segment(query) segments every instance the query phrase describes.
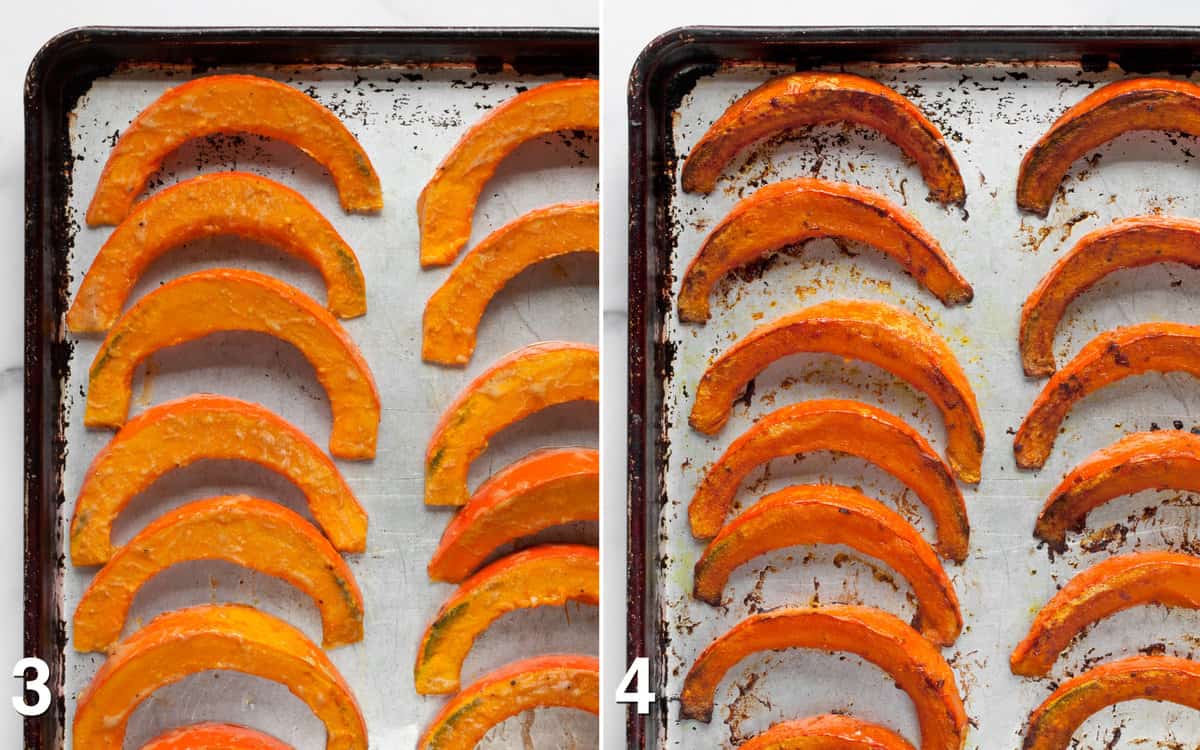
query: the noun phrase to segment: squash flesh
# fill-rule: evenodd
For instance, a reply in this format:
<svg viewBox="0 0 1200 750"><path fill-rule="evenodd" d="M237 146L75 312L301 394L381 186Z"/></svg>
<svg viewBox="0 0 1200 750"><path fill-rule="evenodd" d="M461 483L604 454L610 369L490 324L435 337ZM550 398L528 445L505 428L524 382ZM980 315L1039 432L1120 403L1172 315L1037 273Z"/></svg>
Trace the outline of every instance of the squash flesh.
<svg viewBox="0 0 1200 750"><path fill-rule="evenodd" d="M884 727L866 722L847 715L827 714L803 719L780 722L766 731L739 745L739 750L914 750L903 737Z"/></svg>
<svg viewBox="0 0 1200 750"><path fill-rule="evenodd" d="M169 731L143 746L142 750L293 750L290 746L266 734L240 726L226 724L204 723Z"/></svg>

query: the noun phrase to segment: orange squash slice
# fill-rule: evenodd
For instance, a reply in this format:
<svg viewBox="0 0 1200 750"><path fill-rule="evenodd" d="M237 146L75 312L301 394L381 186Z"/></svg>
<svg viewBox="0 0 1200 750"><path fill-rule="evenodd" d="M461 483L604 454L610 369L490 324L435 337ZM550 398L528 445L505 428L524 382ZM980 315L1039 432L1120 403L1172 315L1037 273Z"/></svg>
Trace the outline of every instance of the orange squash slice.
<svg viewBox="0 0 1200 750"><path fill-rule="evenodd" d="M365 151L339 118L302 91L270 79L247 75L216 75L197 79L170 89L138 115L120 137L103 170L86 217L89 226L117 224L127 217L149 180L167 156L188 141L222 133L251 133L287 142L310 156L330 172L338 191L342 208L350 212L370 212L382 209L383 199L379 179Z"/></svg>
<svg viewBox="0 0 1200 750"><path fill-rule="evenodd" d="M680 714L684 718L708 722L712 717L715 691L727 672L746 657L756 652L800 648L853 653L870 662L889 674L909 696L915 706L921 731L921 749L926 750L961 750L964 744L967 719L953 672L937 648L896 617L869 607L845 605L810 609L786 608L750 616L717 639L701 653L687 675L680 698Z"/></svg>
<svg viewBox="0 0 1200 750"><path fill-rule="evenodd" d="M86 426L118 428L125 422L131 399L132 377L137 364L156 351L222 331L249 331L268 334L294 345L308 359L327 394L333 416L329 448L331 454L348 459L373 459L380 412L380 401L368 365L345 330L315 301L288 285L260 273L229 268L197 272L171 281L143 298L120 319L107 336L90 369L85 420Z"/></svg>
<svg viewBox="0 0 1200 750"><path fill-rule="evenodd" d="M1189 82L1151 78L1142 78L1115 82L1100 88L1066 111L1026 154L1021 163L1017 187L1017 203L1020 208L1046 216L1059 186L1073 163L1090 151L1125 133L1133 131L1158 130L1200 135L1200 86Z"/></svg>
<svg viewBox="0 0 1200 750"><path fill-rule="evenodd" d="M523 143L557 131L599 131L599 88L597 80L574 79L540 85L517 95L494 109L468 130L439 166L419 196L417 206L421 238L420 262L424 267L449 265L469 240L474 211L484 186L504 159Z"/></svg>
<svg viewBox="0 0 1200 750"><path fill-rule="evenodd" d="M732 571L751 559L772 550L797 545L828 544L846 545L889 565L909 582L919 606L914 626L928 639L941 646L953 644L962 629L962 618L952 583L941 567L936 554L912 526L898 514L854 489L835 485L791 486L767 496L723 528L708 546L695 566L694 597L719 607L724 587Z"/></svg>
<svg viewBox="0 0 1200 750"><path fill-rule="evenodd" d="M487 449L489 439L505 427L550 406L580 400L598 401L599 375L599 353L596 347L583 344L563 342L542 342L525 347L503 357L468 385L444 413L430 441L426 456L425 475L425 502L430 505L464 505L468 500L467 480L470 463Z"/></svg>
<svg viewBox="0 0 1200 750"><path fill-rule="evenodd" d="M490 729L506 719L528 710L545 707L558 707L582 710L597 715L599 711L599 662L593 657L570 655L553 655L522 660L493 671L465 689L446 704L436 716L418 742L417 750L472 750Z"/></svg>
<svg viewBox="0 0 1200 750"><path fill-rule="evenodd" d="M974 292L932 236L914 218L876 193L853 185L810 178L799 178L765 186L736 205L709 234L685 271L677 304L681 320L704 323L710 316L709 296L717 282L731 271L785 247L821 237L833 237L870 244L896 260L913 277L947 305L971 301Z"/></svg>
<svg viewBox="0 0 1200 750"><path fill-rule="evenodd" d="M782 722L738 746L740 750L914 750L907 740L887 728L844 715L828 714L803 719Z"/></svg>
<svg viewBox="0 0 1200 750"><path fill-rule="evenodd" d="M688 192L710 193L722 171L735 155L753 143L773 134L805 126L838 122L849 122L877 130L916 162L933 198L942 204L956 204L965 201L965 187L954 158L941 133L911 101L885 86L867 78L847 73L803 72L775 78L752 90L730 106L708 130L687 156L682 169L682 188Z"/></svg>
<svg viewBox="0 0 1200 750"><path fill-rule="evenodd" d="M1120 328L1101 334L1085 345L1072 361L1053 375L1038 396L1014 438L1014 451L1018 465L1023 468L1039 468L1046 462L1064 418L1075 403L1092 393L1125 378L1150 372L1185 372L1200 378L1200 327L1168 322L1154 322Z"/></svg>
<svg viewBox="0 0 1200 750"><path fill-rule="evenodd" d="M596 521L599 517L599 455L595 449L565 448L539 450L501 470L486 481L448 525L428 566L428 574L432 580L456 583L463 581L501 545L551 527L578 521Z"/></svg>
<svg viewBox="0 0 1200 750"><path fill-rule="evenodd" d="M154 406L128 422L96 456L86 473L75 506L70 539L72 563L78 566L99 565L108 561L115 552L110 540L114 520L133 498L169 472L202 460L247 460L288 478L303 491L313 516L339 551L360 552L365 550L368 517L332 461L308 436L273 413L258 405L223 396L200 394Z"/></svg>
<svg viewBox="0 0 1200 750"><path fill-rule="evenodd" d="M461 365L469 361L474 350L478 326L491 299L512 279L533 264L571 253L584 252L599 253L599 203L559 204L527 213L493 232L466 255L426 304L423 320L422 356L425 361L449 365Z"/></svg>
<svg viewBox="0 0 1200 750"><path fill-rule="evenodd" d="M240 726L226 724L204 723L169 731L143 746L142 750L293 750L290 746L266 734Z"/></svg>
<svg viewBox="0 0 1200 750"><path fill-rule="evenodd" d="M279 682L306 704L326 726L326 750L368 750L366 724L350 689L328 657L302 633L286 622L244 605L206 605L164 613L119 644L78 700L73 727L73 747L90 750L122 750L127 722L141 703L153 692L193 674L213 670L232 670Z"/></svg>
<svg viewBox="0 0 1200 750"><path fill-rule="evenodd" d="M596 605L599 599L599 552L596 548L579 545L544 545L519 552L492 563L466 581L443 605L423 636L414 671L417 692L421 694L453 693L459 691L461 667L476 638L495 620L512 611L539 606L560 606L572 601Z"/></svg>

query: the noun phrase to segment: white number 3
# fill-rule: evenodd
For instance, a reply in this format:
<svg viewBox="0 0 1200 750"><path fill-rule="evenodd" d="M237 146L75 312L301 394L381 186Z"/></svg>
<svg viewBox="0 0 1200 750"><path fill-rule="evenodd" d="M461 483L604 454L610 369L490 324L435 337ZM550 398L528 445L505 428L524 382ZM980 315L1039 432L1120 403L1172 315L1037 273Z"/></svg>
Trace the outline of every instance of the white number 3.
<svg viewBox="0 0 1200 750"><path fill-rule="evenodd" d="M17 662L13 669L13 677L23 680L23 691L22 695L12 697L12 703L15 710L23 716L30 717L40 716L47 711L51 703L51 693L47 686L50 674L49 668L46 662L36 657L26 657ZM36 701L32 706L26 702L27 693L33 693L36 697ZM27 670L33 670L34 675L31 680L26 675Z"/></svg>

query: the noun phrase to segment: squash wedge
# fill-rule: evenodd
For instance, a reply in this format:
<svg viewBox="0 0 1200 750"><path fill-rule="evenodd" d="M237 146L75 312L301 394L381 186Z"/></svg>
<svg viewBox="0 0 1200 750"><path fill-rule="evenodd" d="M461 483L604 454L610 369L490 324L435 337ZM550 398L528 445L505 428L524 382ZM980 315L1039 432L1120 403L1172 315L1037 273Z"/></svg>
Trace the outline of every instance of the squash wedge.
<svg viewBox="0 0 1200 750"><path fill-rule="evenodd" d="M244 605L206 605L164 613L120 643L100 668L78 701L73 726L73 746L90 750L122 750L127 723L139 705L155 691L197 673L213 670L233 670L281 683L308 706L326 726L326 750L368 750L366 724L352 692L329 658L299 630L279 619Z"/></svg>
<svg viewBox="0 0 1200 750"><path fill-rule="evenodd" d="M510 280L535 263L577 252L599 253L599 203L561 203L529 212L496 230L465 255L443 284L427 301L423 318L422 358L428 362L450 365L461 365L469 361L474 350L478 326L490 301Z"/></svg>
<svg viewBox="0 0 1200 750"><path fill-rule="evenodd" d="M1022 750L1067 750L1076 731L1090 716L1109 706L1128 701L1141 700L1165 701L1200 710L1200 662L1168 656L1137 656L1102 664L1061 684L1030 716Z"/></svg>
<svg viewBox="0 0 1200 750"><path fill-rule="evenodd" d="M128 422L96 456L86 472L76 502L70 533L71 559L75 566L101 565L108 561L115 551L110 540L114 520L133 498L169 472L203 460L247 460L283 476L303 490L310 512L337 549L348 553L365 551L368 517L331 459L303 432L268 410L256 404L217 395L199 394L154 406Z"/></svg>
<svg viewBox="0 0 1200 750"><path fill-rule="evenodd" d="M599 602L599 552L596 548L579 545L544 545L512 554L489 565L466 581L443 605L423 635L414 670L416 692L425 695L458 692L462 665L476 638L498 618L515 610L541 606L561 606L572 601L595 605Z"/></svg>
<svg viewBox="0 0 1200 750"><path fill-rule="evenodd" d="M194 560L224 560L282 579L309 595L319 607L323 628L323 646L329 648L356 642L363 638L363 598L351 570L325 538L301 516L279 504L243 495L219 497L190 503L160 516L132 539L93 578L74 611L73 646L80 652L107 650L118 641L134 598L145 583L170 566Z"/></svg>
<svg viewBox="0 0 1200 750"><path fill-rule="evenodd" d="M138 363L157 351L222 331L248 331L269 334L296 347L308 359L327 394L333 416L329 448L333 455L349 459L373 459L380 415L380 401L370 369L349 335L331 315L309 297L292 287L263 274L243 270L217 269L193 273L170 282L144 297L120 319L110 331L91 365L84 422L87 426L117 428L125 422L130 405L133 373Z"/></svg>
<svg viewBox="0 0 1200 750"><path fill-rule="evenodd" d="M1200 220L1158 216L1145 216L1120 220L1086 235L1063 257L1058 261L1027 299L1022 310L1019 339L1025 375L1036 377L1051 375L1056 369L1053 348L1056 329L1072 300L1109 274L1117 270L1170 262L1200 268Z"/></svg>
<svg viewBox="0 0 1200 750"><path fill-rule="evenodd" d="M438 167L418 198L417 207L421 239L420 262L423 267L450 265L469 240L474 212L483 188L503 160L522 144L533 139L561 131L599 131L599 86L597 80L571 79L538 86L515 96L494 109L469 129Z"/></svg>
<svg viewBox="0 0 1200 750"><path fill-rule="evenodd" d="M154 261L176 247L199 238L226 235L234 235L267 244L313 264L320 272L328 288L328 311L339 318L353 318L366 313L365 283L356 255L329 222L302 195L272 180L250 174L234 172L198 176L163 190L137 205L131 214L110 235L93 261L65 318L70 331L77 333L105 332L116 322L128 297L144 270Z"/></svg>
<svg viewBox="0 0 1200 750"><path fill-rule="evenodd" d="M1187 432L1171 430L1136 433L1127 436L1089 456L1068 474L1052 492L1037 519L1034 534L1059 552L1066 551L1065 539L1068 531L1082 529L1089 512L1115 498L1152 489L1168 489L1200 493L1200 437Z"/></svg>
<svg viewBox="0 0 1200 750"><path fill-rule="evenodd" d="M735 269L788 246L823 237L833 237L869 244L896 260L914 278L947 305L971 301L973 290L932 236L913 217L874 192L853 185L812 178L800 178L767 185L739 202L707 236L683 276L678 302L680 320L703 323L710 317L709 295L719 280Z"/></svg>
<svg viewBox="0 0 1200 750"><path fill-rule="evenodd" d="M926 750L961 750L965 740L967 718L952 670L936 647L899 619L882 611L868 607L846 605L817 608L786 608L754 615L742 621L716 640L702 652L686 676L680 699L680 717L711 722L715 692L727 672L746 657L756 652L800 648L853 653L883 669L909 695L915 707L921 731L921 749Z"/></svg>
<svg viewBox="0 0 1200 750"><path fill-rule="evenodd" d="M379 179L364 149L336 115L298 89L270 79L248 75L218 75L199 78L170 89L140 113L122 133L106 163L86 215L88 226L114 225L126 218L150 179L168 155L188 141L217 134L232 133L251 133L287 142L307 154L329 171L337 188L342 208L349 212L370 212L382 209L383 199Z"/></svg>
<svg viewBox="0 0 1200 750"><path fill-rule="evenodd" d="M1200 86L1190 82L1153 78L1143 78L1113 82L1095 91L1067 110L1031 148L1021 162L1016 192L1018 207L1046 216L1058 188L1073 163L1090 151L1125 133L1133 131L1158 130L1200 135Z"/></svg>
<svg viewBox="0 0 1200 750"><path fill-rule="evenodd" d="M947 437L947 459L957 478L969 483L979 482L984 440L983 427L972 388L952 351L941 337L913 314L892 305L868 300L834 300L814 305L755 328L712 363L701 378L688 422L701 433L716 434L728 419L735 400L750 380L778 358L798 353L824 353L861 360L883 368L926 395L942 413Z"/></svg>
<svg viewBox="0 0 1200 750"><path fill-rule="evenodd" d="M892 730L845 715L827 714L803 719L781 722L738 746L739 750L914 750L909 742Z"/></svg>
<svg viewBox="0 0 1200 750"><path fill-rule="evenodd" d="M724 587L732 571L751 559L772 550L798 545L843 544L885 563L908 581L919 605L914 625L929 640L944 647L953 643L962 630L962 618L954 588L932 548L906 520L882 504L853 489L835 485L792 486L771 494L726 525L708 546L695 566L694 597L719 607Z"/></svg>
<svg viewBox="0 0 1200 750"><path fill-rule="evenodd" d="M1048 458L1062 423L1074 404L1088 395L1125 378L1150 372L1184 372L1200 378L1200 327L1168 322L1153 322L1120 328L1100 334L1082 348L1075 358L1052 376L1034 402L1014 438L1014 451L1018 466L1025 468L1040 468Z"/></svg>
<svg viewBox="0 0 1200 750"><path fill-rule="evenodd" d="M564 448L538 450L499 471L485 482L447 526L427 568L431 580L455 583L463 581L502 545L551 527L578 521L594 521L599 519L599 455L595 449Z"/></svg>
<svg viewBox="0 0 1200 750"><path fill-rule="evenodd" d="M837 122L849 122L876 130L901 149L918 166L933 198L942 204L961 204L965 199L965 187L956 162L941 133L911 101L889 88L870 79L847 73L803 72L775 78L752 90L730 106L708 130L687 156L682 169L682 186L686 192L710 193L724 169L735 155L753 143L773 134L804 126Z"/></svg>
<svg viewBox="0 0 1200 750"><path fill-rule="evenodd" d="M559 707L576 709L599 715L599 661L593 657L570 655L551 655L522 660L497 669L466 688L446 704L436 716L418 742L417 750L473 750L490 729L506 719L528 710L545 707Z"/></svg>
<svg viewBox="0 0 1200 750"><path fill-rule="evenodd" d="M468 385L444 413L430 440L425 462L425 503L431 505L464 505L468 500L467 480L470 463L486 450L490 438L504 428L550 406L580 400L599 401L599 352L595 346L565 342L542 342L525 347L503 357Z"/></svg>
<svg viewBox="0 0 1200 750"><path fill-rule="evenodd" d="M937 530L937 547L942 555L959 563L967 558L969 538L969 523L963 496L947 466L919 434L898 418L876 407L854 401L830 399L808 401L786 406L763 417L731 444L722 456L708 469L688 508L692 534L699 539L712 539L724 525L741 481L756 467L773 459L817 451L832 451L857 456L890 473L912 490L929 509Z"/></svg>
<svg viewBox="0 0 1200 750"><path fill-rule="evenodd" d="M266 734L244 727L229 724L203 723L172 730L156 738L144 746L141 750L292 750L291 746Z"/></svg>

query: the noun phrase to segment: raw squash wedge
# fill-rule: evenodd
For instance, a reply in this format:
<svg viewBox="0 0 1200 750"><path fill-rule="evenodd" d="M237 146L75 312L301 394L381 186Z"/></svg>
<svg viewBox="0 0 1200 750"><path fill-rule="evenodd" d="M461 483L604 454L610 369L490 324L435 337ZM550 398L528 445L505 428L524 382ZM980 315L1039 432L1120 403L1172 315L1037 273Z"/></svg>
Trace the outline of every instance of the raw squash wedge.
<svg viewBox="0 0 1200 750"><path fill-rule="evenodd" d="M1018 467L1039 469L1047 460L1062 423L1075 403L1092 393L1125 378L1150 372L1184 372L1200 378L1200 327L1168 322L1153 322L1120 328L1100 334L1082 348L1075 358L1052 376L1036 399L1014 438L1014 451Z"/></svg>
<svg viewBox="0 0 1200 750"><path fill-rule="evenodd" d="M739 623L703 651L686 676L680 699L680 716L708 723L712 718L715 691L729 670L752 653L797 648L853 653L872 663L888 674L909 696L915 707L921 731L921 750L961 750L965 741L967 718L952 670L935 646L899 619L882 611L867 607L846 605L817 608L786 608L753 615Z"/></svg>
<svg viewBox="0 0 1200 750"><path fill-rule="evenodd" d="M599 662L593 657L570 655L551 655L522 660L493 671L465 689L446 704L435 717L418 742L417 750L472 750L491 728L509 718L525 711L545 707L559 707L583 710L596 715L599 711Z"/></svg>
<svg viewBox="0 0 1200 750"><path fill-rule="evenodd" d="M492 563L466 581L443 605L423 635L414 670L416 691L422 695L458 692L460 685L460 674L463 662L477 637L501 616L515 610L541 606L561 606L572 601L596 605L599 598L599 552L596 548L579 545L545 545L518 552Z"/></svg>
<svg viewBox="0 0 1200 750"><path fill-rule="evenodd" d="M517 95L495 108L470 128L438 167L418 198L417 207L421 239L420 262L424 267L450 265L469 239L474 212L482 190L501 162L523 143L555 132L599 130L599 88L597 80L573 79L540 85Z"/></svg>
<svg viewBox="0 0 1200 750"><path fill-rule="evenodd" d="M710 543L695 566L694 597L719 607L724 587L733 570L753 558L775 549L800 545L830 544L845 545L886 564L908 581L919 606L914 625L929 640L943 647L954 643L962 628L962 618L954 588L932 548L906 520L889 508L851 488L834 485L789 486L764 498L724 527Z"/></svg>
<svg viewBox="0 0 1200 750"><path fill-rule="evenodd" d="M578 521L596 521L599 517L599 455L595 449L563 448L538 450L499 471L480 486L465 507L457 513L446 528L427 568L431 580L455 583L463 581L502 545L551 527Z"/></svg>
<svg viewBox="0 0 1200 750"><path fill-rule="evenodd" d="M162 515L135 536L95 575L77 605L74 616L73 645L80 652L107 650L118 641L131 605L144 584L170 566L196 560L223 560L256 570L288 582L311 597L319 608L323 627L323 646L330 648L359 641L363 636L363 599L350 568L323 536L305 518L278 504L244 495L219 497L190 503Z"/></svg>
<svg viewBox="0 0 1200 750"><path fill-rule="evenodd" d="M775 78L750 91L727 109L690 151L682 168L682 188L688 192L710 193L724 169L737 153L765 137L799 127L836 122L849 122L876 130L901 149L919 168L933 198L942 204L957 204L965 201L965 187L954 158L941 133L911 101L889 88L870 79L847 73L801 72Z"/></svg>
<svg viewBox="0 0 1200 750"><path fill-rule="evenodd" d="M117 428L125 422L129 408L133 374L138 363L159 350L223 331L248 331L269 334L296 347L308 359L327 394L333 416L329 448L333 455L350 459L373 459L380 413L380 401L369 367L347 333L338 322L313 300L292 287L263 274L243 270L219 269L196 272L172 281L145 296L119 320L110 331L90 368L85 419L86 426Z"/></svg>
<svg viewBox="0 0 1200 750"><path fill-rule="evenodd" d="M153 692L193 674L213 670L233 670L281 683L308 706L326 727L326 750L368 750L367 731L363 717L351 690L327 656L301 632L280 619L243 605L206 605L169 612L158 617L119 644L78 699L73 726L73 747L90 750L122 750L128 721L140 704Z"/></svg>
<svg viewBox="0 0 1200 750"><path fill-rule="evenodd" d="M720 531L732 507L738 487L751 470L773 459L817 451L834 451L860 457L893 475L911 489L929 509L937 530L938 548L942 555L958 562L965 560L969 547L969 523L963 496L947 466L916 431L891 414L861 402L833 399L808 401L786 406L763 417L731 444L722 456L708 469L689 506L689 519L693 535L700 539L711 539Z"/></svg>
<svg viewBox="0 0 1200 750"><path fill-rule="evenodd" d="M525 347L503 357L468 385L444 413L430 440L425 463L425 503L431 505L463 505L469 500L467 480L470 463L487 449L489 439L507 426L551 406L579 400L598 401L599 375L599 352L595 346L564 342L542 342Z"/></svg>
<svg viewBox="0 0 1200 750"><path fill-rule="evenodd" d="M717 282L731 271L788 246L825 236L870 244L895 260L914 278L947 305L971 301L973 290L933 238L913 217L874 192L853 185L812 178L801 178L770 184L740 201L708 235L684 273L677 306L681 320L704 323L710 316L709 296Z"/></svg>
<svg viewBox="0 0 1200 750"><path fill-rule="evenodd" d="M567 254L582 252L599 253L599 203L561 203L529 212L496 230L465 255L443 284L427 301L423 318L422 358L428 362L451 365L462 365L469 361L475 348L477 328L491 299L511 280L531 265Z"/></svg>
<svg viewBox="0 0 1200 750"><path fill-rule="evenodd" d="M67 328L76 333L105 332L116 322L128 297L144 270L159 257L187 242L204 237L234 235L267 244L313 264L320 272L328 288L328 310L337 317L352 318L366 314L365 282L356 255L327 220L302 195L272 180L245 173L232 172L198 176L163 190L137 205L129 216L110 235L92 263L66 316Z"/></svg>
<svg viewBox="0 0 1200 750"><path fill-rule="evenodd" d="M199 78L170 89L138 115L119 138L104 167L86 216L88 226L114 225L126 218L152 175L158 171L164 159L187 141L216 134L251 133L287 142L307 154L328 170L336 184L342 208L349 212L370 212L382 209L383 201L379 179L364 149L336 115L298 89L270 79L248 75L218 75Z"/></svg>
<svg viewBox="0 0 1200 750"><path fill-rule="evenodd" d="M914 750L907 740L889 729L845 715L827 714L803 719L781 722L738 746L739 750Z"/></svg>
<svg viewBox="0 0 1200 750"><path fill-rule="evenodd" d="M99 565L108 561L115 551L110 540L114 520L133 498L170 472L202 460L246 460L286 477L303 491L311 513L336 548L347 553L365 551L368 517L331 459L304 433L262 406L227 397L203 393L154 406L128 422L96 456L86 472L75 505L70 534L71 559L75 566Z"/></svg>
<svg viewBox="0 0 1200 750"><path fill-rule="evenodd" d="M979 482L984 440L983 426L972 389L952 350L928 325L904 309L879 302L863 300L834 300L814 305L755 328L712 363L701 378L688 422L701 433L716 434L728 419L735 400L752 378L778 358L799 353L824 353L861 360L883 368L928 397L943 414L947 438L947 459L957 478L970 483Z"/></svg>
<svg viewBox="0 0 1200 750"><path fill-rule="evenodd" d="M162 735L143 746L142 750L293 750L290 746L266 734L244 727L228 724L204 723L172 730Z"/></svg>

